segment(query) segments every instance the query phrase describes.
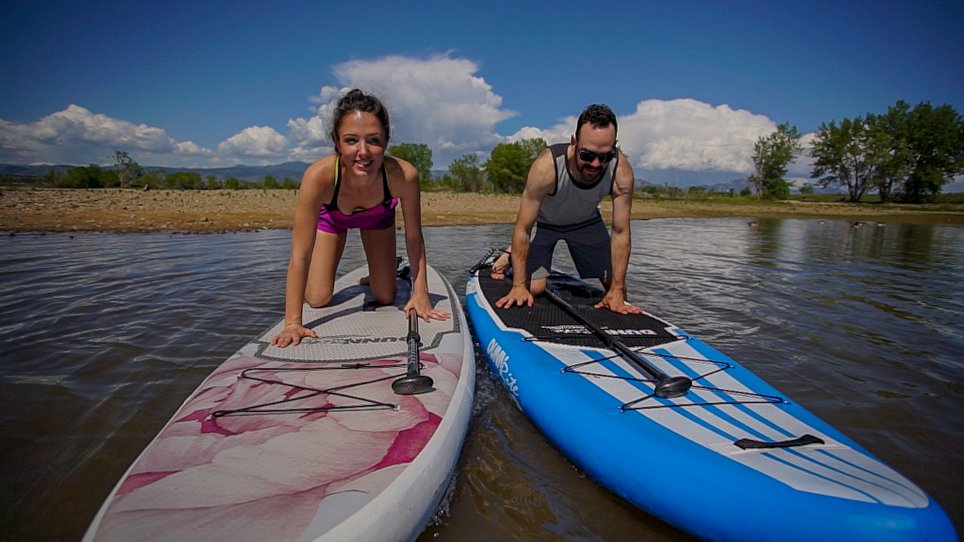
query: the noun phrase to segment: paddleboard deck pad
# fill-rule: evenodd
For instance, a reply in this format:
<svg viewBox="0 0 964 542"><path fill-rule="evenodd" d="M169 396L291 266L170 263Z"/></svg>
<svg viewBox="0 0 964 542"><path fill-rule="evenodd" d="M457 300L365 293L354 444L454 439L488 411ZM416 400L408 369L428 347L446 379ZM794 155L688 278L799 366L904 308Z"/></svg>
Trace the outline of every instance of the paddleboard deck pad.
<svg viewBox="0 0 964 542"><path fill-rule="evenodd" d="M862 540L885 541L956 540L955 530L941 507L916 485L733 360L674 325L652 314L622 315L592 307L604 295L601 290L568 275L554 272L547 283L559 302L546 295L537 297L534 306L499 309L494 304L511 288L511 279L493 280L489 275L492 252L471 270L466 289L466 309L485 358L514 401L552 443L594 480L647 512L706 540ZM659 397L653 369L657 375L686 381L691 387L678 396ZM626 355L611 343L614 338L631 351ZM562 307L574 309L576 318Z"/></svg>
<svg viewBox="0 0 964 542"><path fill-rule="evenodd" d="M475 374L474 350L459 301L447 280L430 267L427 273L431 303L452 316L446 321L418 322L420 373L433 379L431 391L414 395L394 394L391 383L405 376L410 351L409 324L402 311L410 291L410 282L399 277L397 301L391 306L374 306L369 288L358 283L367 271L363 267L338 279L332 301L320 310L305 306L303 320L319 337L283 349L269 343L284 325L282 320L238 351L206 378L126 472L98 513L83 540L273 540L411 540L427 526L449 483L470 420Z"/></svg>

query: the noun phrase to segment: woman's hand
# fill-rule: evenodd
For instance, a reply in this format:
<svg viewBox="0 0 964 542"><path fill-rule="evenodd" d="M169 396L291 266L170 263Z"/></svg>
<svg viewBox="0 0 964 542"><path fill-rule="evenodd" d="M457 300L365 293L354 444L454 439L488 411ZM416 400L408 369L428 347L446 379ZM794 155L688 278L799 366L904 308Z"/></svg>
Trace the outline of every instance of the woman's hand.
<svg viewBox="0 0 964 542"><path fill-rule="evenodd" d="M415 310L417 316L428 322L431 320L446 320L451 316L448 312L437 310L432 307L426 294L422 296L412 296L403 308L406 318L411 310Z"/></svg>
<svg viewBox="0 0 964 542"><path fill-rule="evenodd" d="M317 338L317 335L314 331L304 327L300 324L294 323L286 324L282 331L272 339L272 345L282 348L289 346L297 346L305 337Z"/></svg>

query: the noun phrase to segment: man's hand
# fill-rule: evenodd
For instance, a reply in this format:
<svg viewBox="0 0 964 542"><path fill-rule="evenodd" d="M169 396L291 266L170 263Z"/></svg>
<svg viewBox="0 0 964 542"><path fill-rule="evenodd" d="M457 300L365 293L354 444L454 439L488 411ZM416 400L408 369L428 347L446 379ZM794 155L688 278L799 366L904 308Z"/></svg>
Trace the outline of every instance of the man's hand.
<svg viewBox="0 0 964 542"><path fill-rule="evenodd" d="M510 308L514 306L521 306L526 305L530 307L534 304L534 297L525 285L514 285L507 294L496 302L496 306L499 308Z"/></svg>
<svg viewBox="0 0 964 542"><path fill-rule="evenodd" d="M637 306L627 303L624 295L621 290L609 289L601 301L594 306L596 309L607 308L612 311L621 314L641 314L642 310Z"/></svg>

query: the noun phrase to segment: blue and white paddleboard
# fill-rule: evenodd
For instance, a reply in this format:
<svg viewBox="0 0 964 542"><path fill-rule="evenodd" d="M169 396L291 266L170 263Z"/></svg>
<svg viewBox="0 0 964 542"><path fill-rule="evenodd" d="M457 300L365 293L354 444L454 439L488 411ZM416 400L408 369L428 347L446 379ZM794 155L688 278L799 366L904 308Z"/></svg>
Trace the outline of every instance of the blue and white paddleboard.
<svg viewBox="0 0 964 542"><path fill-rule="evenodd" d="M494 304L509 288L512 282L492 280L485 265L488 259L475 266L466 285L466 310L485 356L520 409L572 461L600 484L647 512L695 536L709 540L750 541L754 540L941 541L957 539L954 527L940 506L916 485L733 360L675 326L652 315L622 315L592 308L603 292L567 275L553 274L548 281L551 294L537 298L534 306L498 310Z"/></svg>

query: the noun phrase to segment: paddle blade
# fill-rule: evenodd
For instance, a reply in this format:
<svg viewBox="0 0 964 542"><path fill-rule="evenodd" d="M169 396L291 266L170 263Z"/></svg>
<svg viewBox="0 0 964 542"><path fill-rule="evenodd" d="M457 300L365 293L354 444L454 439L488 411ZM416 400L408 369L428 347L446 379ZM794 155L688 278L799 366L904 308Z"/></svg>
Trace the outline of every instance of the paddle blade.
<svg viewBox="0 0 964 542"><path fill-rule="evenodd" d="M399 378L392 383L392 388L395 393L399 395L414 395L428 392L433 390L434 382L430 377L423 375L415 375Z"/></svg>
<svg viewBox="0 0 964 542"><path fill-rule="evenodd" d="M655 396L662 398L672 398L685 395L690 389L692 385L692 380L683 376L678 376L674 377L670 377L657 381L655 388Z"/></svg>

